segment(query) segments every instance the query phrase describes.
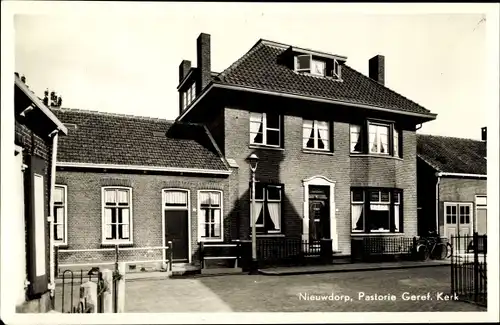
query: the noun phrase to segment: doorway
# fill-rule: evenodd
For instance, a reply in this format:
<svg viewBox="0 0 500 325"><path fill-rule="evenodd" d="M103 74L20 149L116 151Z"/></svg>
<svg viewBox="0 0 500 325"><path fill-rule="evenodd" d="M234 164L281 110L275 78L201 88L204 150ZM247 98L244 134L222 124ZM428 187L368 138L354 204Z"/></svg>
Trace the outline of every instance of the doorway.
<svg viewBox="0 0 500 325"><path fill-rule="evenodd" d="M170 240L173 245L173 263L186 263L190 261L189 246L190 239L189 232L189 191L173 189L163 191L164 226L165 247Z"/></svg>
<svg viewBox="0 0 500 325"><path fill-rule="evenodd" d="M323 186L309 186L309 242L316 241L323 239L331 239L330 228L330 218L329 195L329 187Z"/></svg>

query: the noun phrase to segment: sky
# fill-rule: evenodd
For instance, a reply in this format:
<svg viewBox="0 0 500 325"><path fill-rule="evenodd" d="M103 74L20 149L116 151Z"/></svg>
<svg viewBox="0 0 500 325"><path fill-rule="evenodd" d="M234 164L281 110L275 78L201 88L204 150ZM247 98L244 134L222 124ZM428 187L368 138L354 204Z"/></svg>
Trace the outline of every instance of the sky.
<svg viewBox="0 0 500 325"><path fill-rule="evenodd" d="M40 98L47 87L63 97L63 107L175 119L178 114L178 66L183 59L191 60L196 67L196 39L201 32L211 34L212 71L221 72L243 55L261 38L306 48L347 56L347 64L363 74L368 75L368 60L378 53L385 56L385 85L439 115L435 121L424 123L420 133L480 139L480 128L488 124L486 100L487 76L486 16L480 12L465 14L447 13L433 14L376 14L358 11L344 12L334 3L300 4L229 4L221 6L208 3L149 3L121 4L97 7L95 3L60 12L47 10L34 14L22 14L14 16L15 70L26 77L29 86ZM91 14L83 10L95 7Z"/></svg>

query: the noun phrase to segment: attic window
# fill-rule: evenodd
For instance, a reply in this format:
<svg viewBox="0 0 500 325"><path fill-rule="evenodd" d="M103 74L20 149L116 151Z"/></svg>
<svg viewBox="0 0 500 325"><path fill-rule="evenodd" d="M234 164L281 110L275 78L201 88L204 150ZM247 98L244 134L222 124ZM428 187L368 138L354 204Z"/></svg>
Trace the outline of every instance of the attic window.
<svg viewBox="0 0 500 325"><path fill-rule="evenodd" d="M77 128L77 124L71 123L64 123L64 126L69 130L76 130Z"/></svg>
<svg viewBox="0 0 500 325"><path fill-rule="evenodd" d="M314 57L310 54L303 54L295 56L295 71L301 73L306 73L314 75L321 76L332 77L336 79L340 79L340 66L337 60L332 58L320 58Z"/></svg>

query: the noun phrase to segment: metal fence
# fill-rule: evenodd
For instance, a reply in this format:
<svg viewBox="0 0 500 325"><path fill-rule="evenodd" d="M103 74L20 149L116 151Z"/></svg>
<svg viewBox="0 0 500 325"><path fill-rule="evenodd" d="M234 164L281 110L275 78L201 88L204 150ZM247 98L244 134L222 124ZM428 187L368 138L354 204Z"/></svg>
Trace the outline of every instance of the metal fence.
<svg viewBox="0 0 500 325"><path fill-rule="evenodd" d="M486 260L487 250L487 236L475 233L472 235L464 235L452 236L450 241L452 246L451 265L451 288L452 294L456 294L460 300L468 301L485 306L487 305L487 264Z"/></svg>
<svg viewBox="0 0 500 325"><path fill-rule="evenodd" d="M417 242L417 237L391 236L371 236L369 237L353 237L351 241L351 257L353 261L360 260L372 260L377 261L384 257L395 258L393 257L410 258L415 257L415 249Z"/></svg>
<svg viewBox="0 0 500 325"><path fill-rule="evenodd" d="M88 272L83 270L76 271L70 270L64 270L56 283L56 293L53 298L54 309L63 313L85 313L90 312L85 304L80 304L80 288L82 284L88 281L96 283L98 288L97 303L97 312L101 313L103 308L102 293L101 291L102 275L98 270L94 269Z"/></svg>

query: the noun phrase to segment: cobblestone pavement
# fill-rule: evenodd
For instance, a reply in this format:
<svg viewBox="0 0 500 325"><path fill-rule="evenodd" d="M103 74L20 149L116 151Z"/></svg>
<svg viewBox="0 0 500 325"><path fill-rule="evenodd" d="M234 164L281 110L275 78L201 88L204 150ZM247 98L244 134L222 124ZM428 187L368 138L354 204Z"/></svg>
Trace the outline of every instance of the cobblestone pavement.
<svg viewBox="0 0 500 325"><path fill-rule="evenodd" d="M486 309L472 304L459 301L445 300L450 288L450 269L446 267L431 267L427 268L339 273L281 276L249 275L236 275L182 279L127 281L126 312L217 312L237 311L242 312L360 312L364 311L381 312L476 311L485 311ZM404 300L406 298L420 300Z"/></svg>

